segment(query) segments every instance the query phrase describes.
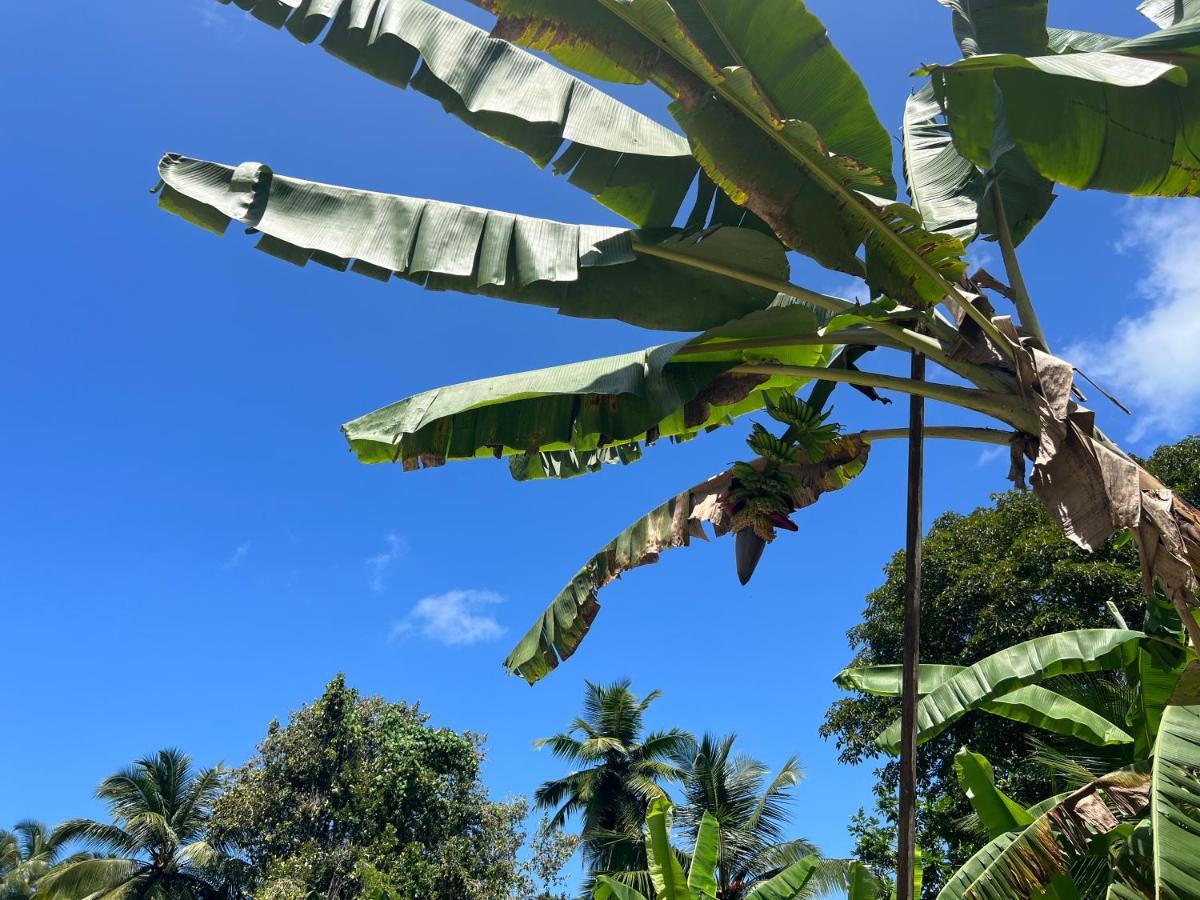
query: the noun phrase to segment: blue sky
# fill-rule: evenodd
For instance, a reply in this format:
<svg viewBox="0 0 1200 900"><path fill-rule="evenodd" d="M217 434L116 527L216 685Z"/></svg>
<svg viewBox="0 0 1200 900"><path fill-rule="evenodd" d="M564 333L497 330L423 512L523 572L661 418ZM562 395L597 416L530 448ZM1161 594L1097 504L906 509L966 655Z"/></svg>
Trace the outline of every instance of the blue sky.
<svg viewBox="0 0 1200 900"><path fill-rule="evenodd" d="M903 535L903 443L879 444L859 481L797 516L801 530L771 546L751 586L738 587L728 540L672 553L607 590L594 630L576 656L535 689L503 674L499 660L565 581L594 550L644 511L745 454L741 427L649 453L641 464L563 483L514 484L502 463L457 464L418 473L355 463L338 432L339 423L426 387L650 346L661 337L618 324L567 319L545 310L376 282L312 266L302 271L254 252L235 227L222 241L158 211L148 193L164 150L231 163L259 159L283 174L575 221L619 224L584 194L443 114L431 100L391 88L212 0L111 4L12 4L0 42L0 75L5 91L2 369L6 438L0 445L0 594L5 614L0 646L8 680L6 740L0 742L0 823L99 813L90 793L104 775L158 746L179 745L204 764L244 762L271 720L314 698L338 670L362 691L421 702L439 724L488 734L487 781L496 797L525 794L563 767L530 741L563 728L577 711L583 681L631 677L638 690L663 689L650 724L739 732L741 748L776 765L797 752L809 773L798 793L796 830L834 854L850 851L845 822L870 796L870 770L837 767L835 749L815 734L848 656L844 636ZM1190 202L1156 203L1066 191L1022 253L1051 342L1072 351L1136 410L1132 420L1098 402L1102 425L1140 452L1196 429L1200 219ZM931 0L812 1L846 56L859 68L887 126L895 131L917 65L955 56L947 11ZM976 446L936 444L929 449L928 515L972 508L1006 486L1007 461ZM1129 0L1055 0L1052 24L1131 34L1149 30ZM837 418L850 428L903 421L903 403L883 409L837 393ZM792 277L821 290L840 290L846 281L800 261ZM665 122L664 97L649 87L615 92ZM454 0L445 5L484 24L486 17Z"/></svg>

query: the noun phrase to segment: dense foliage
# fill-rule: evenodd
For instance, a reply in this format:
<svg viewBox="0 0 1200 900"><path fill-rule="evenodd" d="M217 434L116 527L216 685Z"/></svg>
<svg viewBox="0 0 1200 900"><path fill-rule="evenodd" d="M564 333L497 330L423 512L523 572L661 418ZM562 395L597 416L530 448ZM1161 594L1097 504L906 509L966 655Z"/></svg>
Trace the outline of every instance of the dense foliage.
<svg viewBox="0 0 1200 900"><path fill-rule="evenodd" d="M1033 494L1013 491L996 496L994 504L965 515L950 513L938 517L925 540L922 586L922 660L963 666L1025 639L1067 630L1114 624L1106 603L1113 601L1130 627L1141 627L1145 609L1137 551L1131 542L1110 541L1092 555L1070 543ZM986 750L998 773L998 784L1019 802L1033 803L1051 792L1051 776L1031 755L1031 739L1038 733L1029 726L994 716L972 716L962 720L918 749L922 806L919 812L919 843L926 853L925 892L932 898L950 873L979 848L980 836L961 822L972 810L955 776L955 752L964 745ZM868 595L862 621L848 632L855 666L894 662L901 657L904 560L900 552L885 567L886 583ZM899 707L895 699L863 694L837 700L829 710L821 734L836 738L843 763L858 764L881 753L874 738L892 722ZM879 768L879 809L875 815L860 814L853 827L859 839L858 854L883 872L895 862L892 840L897 766L893 759ZM1157 449L1146 464L1153 473L1184 495L1200 486L1200 438L1194 437Z"/></svg>
<svg viewBox="0 0 1200 900"><path fill-rule="evenodd" d="M361 696L338 675L315 703L294 713L286 725L273 722L254 759L233 774L214 811L213 832L245 854L252 867L260 897L283 900L316 894L357 900L382 896L405 900L507 899L519 880L515 855L522 839L525 804L490 802L480 780L481 740L477 736L431 727L419 707Z"/></svg>

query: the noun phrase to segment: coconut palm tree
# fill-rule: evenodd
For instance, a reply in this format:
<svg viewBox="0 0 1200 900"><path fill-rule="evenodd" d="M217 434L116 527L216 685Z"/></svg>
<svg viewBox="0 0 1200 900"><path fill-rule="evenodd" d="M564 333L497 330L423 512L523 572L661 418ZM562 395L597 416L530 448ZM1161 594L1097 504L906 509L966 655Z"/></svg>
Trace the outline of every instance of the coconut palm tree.
<svg viewBox="0 0 1200 900"><path fill-rule="evenodd" d="M670 761L694 741L679 728L643 735L645 711L661 693L654 690L641 699L630 690L630 681L624 680L605 686L586 682L583 715L575 719L568 730L534 743L549 748L554 755L579 767L565 776L542 784L534 794L536 807L552 811L551 826L560 829L572 815L582 818L582 844L585 861L590 872L645 870L646 863L641 831L650 800L664 795L663 783L679 780L681 773Z"/></svg>
<svg viewBox="0 0 1200 900"><path fill-rule="evenodd" d="M790 817L791 790L803 779L803 771L796 757L790 757L774 775L765 763L733 750L737 735L715 736L707 734L674 758L683 775L683 801L676 809L676 823L695 845L705 814L712 816L721 828L716 873L718 896L722 900L742 900L757 886L800 860L820 855L818 849L806 839L787 839L784 833ZM818 865L802 896L811 896L843 886L845 864L839 860L827 860Z"/></svg>
<svg viewBox="0 0 1200 900"><path fill-rule="evenodd" d="M194 771L190 758L177 749L164 749L103 780L95 795L108 804L112 823L80 818L67 821L54 830L52 838L59 845L76 840L106 856L67 861L42 879L38 893L49 898L153 898L157 900L206 900L240 896L233 884L236 864L221 847L205 839L211 805L220 791L222 776L219 767Z"/></svg>
<svg viewBox="0 0 1200 900"><path fill-rule="evenodd" d="M0 831L0 900L22 900L33 896L39 881L61 858L65 841L59 838L43 823L31 820L19 822L11 831Z"/></svg>

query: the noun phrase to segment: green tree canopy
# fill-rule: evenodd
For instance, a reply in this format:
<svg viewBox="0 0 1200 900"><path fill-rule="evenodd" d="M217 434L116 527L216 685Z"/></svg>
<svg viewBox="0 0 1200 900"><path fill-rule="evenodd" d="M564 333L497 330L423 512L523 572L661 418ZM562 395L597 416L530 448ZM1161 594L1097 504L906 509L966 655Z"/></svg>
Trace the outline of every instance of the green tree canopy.
<svg viewBox="0 0 1200 900"><path fill-rule="evenodd" d="M1055 632L1114 624L1105 604L1114 602L1131 628L1141 627L1145 612L1137 553L1132 543L1109 542L1092 555L1070 543L1033 494L1013 491L995 496L994 504L966 515L948 513L938 518L925 539L922 587L922 659L963 666L1019 642ZM984 750L1002 775L997 784L1018 802L1033 803L1052 793L1049 773L1030 758L1030 739L1039 732L1027 725L994 715L965 717L919 749L921 807L918 842L926 852L925 896L934 897L949 873L979 849L981 839L960 821L972 811L956 780L953 757L962 745ZM868 596L862 621L848 632L855 666L889 664L901 658L904 558L898 552L885 568L886 582ZM861 694L836 701L830 708L820 733L836 739L843 763L858 764L881 753L874 738L892 723L900 706L895 698ZM1200 483L1200 438L1193 437L1157 449L1146 462L1146 468L1193 503ZM860 856L882 869L891 866L890 828L876 816L862 816L856 820ZM898 768L894 761L880 767L880 814L892 820Z"/></svg>
<svg viewBox="0 0 1200 900"><path fill-rule="evenodd" d="M340 675L331 681L320 699L292 714L287 724L272 723L256 757L233 774L229 788L216 805L213 832L240 849L250 862L258 887L255 896L277 898L327 897L402 900L497 900L508 897L520 878L516 857L521 842L525 803L491 803L481 782L482 740L478 735L431 727L419 706L360 696Z"/></svg>
<svg viewBox="0 0 1200 900"><path fill-rule="evenodd" d="M681 773L670 760L691 745L691 737L678 728L646 734L644 730L645 711L660 694L654 690L641 699L631 691L628 679L608 685L586 683L583 715L575 719L567 731L539 740L536 745L546 747L557 757L578 767L566 775L542 784L534 794L537 807L553 812L551 825L561 828L571 816L580 816L584 857L590 873L646 870L642 828L650 800L664 796L663 784L680 779Z"/></svg>
<svg viewBox="0 0 1200 900"><path fill-rule="evenodd" d="M37 884L37 896L66 900L85 898L152 898L156 900L216 900L240 897L240 866L208 832L211 807L223 784L220 768L195 770L188 756L177 749L163 749L104 779L95 795L109 807L111 823L82 818L69 820L56 827L48 843L59 847L75 841L98 854L72 857L46 874Z"/></svg>

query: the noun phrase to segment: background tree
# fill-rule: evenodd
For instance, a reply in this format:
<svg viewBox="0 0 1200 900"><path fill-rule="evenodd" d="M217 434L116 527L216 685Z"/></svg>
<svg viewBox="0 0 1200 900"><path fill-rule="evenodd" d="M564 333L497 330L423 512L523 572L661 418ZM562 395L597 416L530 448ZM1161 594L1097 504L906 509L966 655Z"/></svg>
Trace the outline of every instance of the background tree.
<svg viewBox="0 0 1200 900"><path fill-rule="evenodd" d="M1060 631L1113 624L1105 603L1113 600L1131 628L1141 627L1145 611L1137 551L1130 542L1110 541L1092 555L1068 542L1033 494L1013 491L995 496L994 504L965 515L949 513L939 517L926 537L922 586L922 659L963 666L1020 641ZM926 853L924 896L934 896L946 877L980 847L980 836L960 823L972 811L955 778L954 755L964 745L985 750L1001 775L997 785L1019 802L1034 803L1051 792L1050 774L1031 757L1031 739L1039 733L1028 726L994 716L969 716L919 749L921 805L917 840ZM900 626L903 608L903 553L897 553L885 568L886 582L868 596L862 622L848 631L855 666L896 662L902 655ZM842 762L857 764L880 754L874 738L894 720L899 704L892 698L862 695L839 700L830 707L820 733L836 738ZM892 868L897 765L891 760L880 767L875 813L860 812L851 827L859 842L856 854L882 872ZM1149 470L1193 503L1200 483L1200 438L1193 437L1158 448L1145 463Z"/></svg>
<svg viewBox="0 0 1200 900"><path fill-rule="evenodd" d="M560 829L572 816L579 815L582 824L581 839L585 864L590 873L646 870L642 828L650 800L664 795L663 784L680 779L680 772L670 760L691 745L691 737L678 728L644 734L645 711L661 693L653 690L642 699L631 691L628 679L605 686L586 682L582 716L576 718L567 731L536 741L536 746L548 747L555 756L580 767L563 777L545 783L533 795L538 808L551 811L550 826Z"/></svg>
<svg viewBox="0 0 1200 900"><path fill-rule="evenodd" d="M40 879L60 861L65 842L44 824L37 821L27 820L19 823L10 831L0 830L0 900L25 900L33 895Z"/></svg>
<svg viewBox="0 0 1200 900"><path fill-rule="evenodd" d="M734 751L735 735L720 736L706 735L676 759L683 774L681 800L676 809L675 824L687 834L689 846L694 847L706 812L721 828L716 870L717 896L722 900L744 900L756 886L803 859L820 854L816 846L804 839L787 839L785 830L791 817L789 806L795 799L791 791L803 779L803 771L796 757L789 758L775 774L764 762ZM807 883L805 897L830 888L839 883L843 868L839 861L825 862Z"/></svg>
<svg viewBox="0 0 1200 900"><path fill-rule="evenodd" d="M221 843L208 839L207 832L212 804L221 789L222 775L218 767L194 771L189 757L176 749L164 749L103 780L95 795L108 805L112 821L108 823L82 818L69 820L56 828L50 839L57 847L75 841L104 856L69 860L52 870L39 882L37 895L68 900L86 897L135 897L209 900L241 896L236 879L236 863L225 853Z"/></svg>
<svg viewBox="0 0 1200 900"><path fill-rule="evenodd" d="M397 900L506 900L518 878L516 855L521 842L524 803L491 803L481 782L482 740L478 735L431 727L418 706L361 696L339 675L330 682L320 700L293 713L287 725L272 723L253 760L236 772L214 811L213 832L241 850L249 860L260 897L393 898Z"/></svg>

